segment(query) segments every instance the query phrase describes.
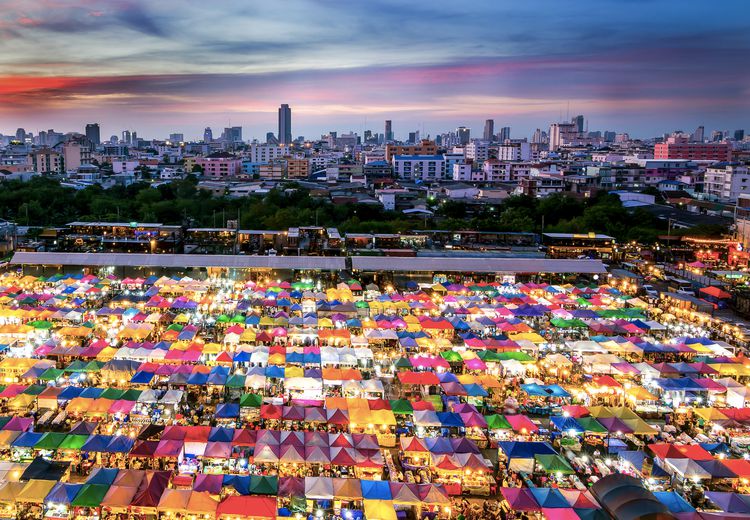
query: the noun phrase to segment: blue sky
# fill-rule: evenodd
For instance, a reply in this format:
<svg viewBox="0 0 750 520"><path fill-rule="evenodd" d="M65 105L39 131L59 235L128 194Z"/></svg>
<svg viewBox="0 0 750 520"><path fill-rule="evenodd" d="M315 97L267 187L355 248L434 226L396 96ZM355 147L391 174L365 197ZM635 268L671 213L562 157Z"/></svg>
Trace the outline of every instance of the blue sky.
<svg viewBox="0 0 750 520"><path fill-rule="evenodd" d="M293 106L293 135L317 136L329 130L382 131L382 120L391 118L398 138L418 128L426 134L466 125L479 135L485 118L494 118L497 126L512 126L514 136L528 135L567 114L585 114L591 129L626 131L645 137L681 128L733 129L746 127L750 109L750 5L740 0L717 2L657 0L432 2L425 4L385 1L290 0L286 2L98 0L0 0L0 92L7 102L0 104L0 132L14 132L18 125L35 132L41 129L75 130L94 120L102 124L103 137L131 127L144 136L161 137L178 130L190 137L201 137L204 126L243 125L246 139L276 130L276 109L282 101Z"/></svg>

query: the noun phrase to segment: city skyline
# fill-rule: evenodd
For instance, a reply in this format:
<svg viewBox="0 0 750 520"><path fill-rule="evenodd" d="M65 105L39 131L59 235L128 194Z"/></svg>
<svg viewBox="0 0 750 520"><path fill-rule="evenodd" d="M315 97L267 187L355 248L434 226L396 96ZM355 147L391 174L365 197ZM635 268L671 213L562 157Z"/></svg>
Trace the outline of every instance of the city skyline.
<svg viewBox="0 0 750 520"><path fill-rule="evenodd" d="M21 126L33 132L50 128L81 131L88 122L100 122L102 140L131 127L150 138L181 131L189 139L201 138L205 127L243 126L246 139L259 138L276 129L278 104L287 102L294 111L294 136L314 138L328 131L382 131L384 119L392 120L396 139L418 129L422 136L465 126L480 137L485 119L494 119L496 127L512 126L515 135L531 136L535 129L584 113L590 130L613 130L647 138L677 129L691 131L697 126L728 130L745 127L750 111L750 71L741 65L750 48L745 38L748 21L723 14L744 5L735 1L720 13L702 2L604 2L570 6L542 0L511 9L492 2L477 2L470 6L440 3L430 12L389 2L341 7L338 2L295 1L282 11L265 6L235 6L218 1L209 9L187 2L178 10L141 1L45 1L34 3L7 0L0 18L0 35L7 50L0 59L0 92L6 101L0 108L0 133L11 134Z"/></svg>

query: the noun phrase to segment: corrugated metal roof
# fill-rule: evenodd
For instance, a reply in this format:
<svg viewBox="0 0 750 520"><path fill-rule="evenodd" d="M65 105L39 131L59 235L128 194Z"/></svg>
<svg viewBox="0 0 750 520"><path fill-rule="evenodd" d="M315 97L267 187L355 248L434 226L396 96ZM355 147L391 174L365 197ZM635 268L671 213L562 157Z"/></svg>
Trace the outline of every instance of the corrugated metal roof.
<svg viewBox="0 0 750 520"><path fill-rule="evenodd" d="M305 269L338 270L345 269L345 257L290 256L229 255L153 254L105 253L69 253L47 252L17 252L9 263L19 265L111 266L135 266L172 268L201 267L263 268L282 269Z"/></svg>
<svg viewBox="0 0 750 520"><path fill-rule="evenodd" d="M163 267L168 268L204 267L341 270L346 269L346 257L289 256L159 254L24 252L17 252L9 263L15 265L122 266ZM434 272L558 273L601 274L607 271L601 260L581 259L500 258L454 257L384 257L356 256L351 258L353 269L367 271Z"/></svg>
<svg viewBox="0 0 750 520"><path fill-rule="evenodd" d="M360 257L352 257L352 268L357 270L370 271L413 271L436 272L484 272L511 273L554 273L599 274L606 273L606 268L600 260L582 259L548 259L526 258L486 258L406 257L385 257L364 256Z"/></svg>

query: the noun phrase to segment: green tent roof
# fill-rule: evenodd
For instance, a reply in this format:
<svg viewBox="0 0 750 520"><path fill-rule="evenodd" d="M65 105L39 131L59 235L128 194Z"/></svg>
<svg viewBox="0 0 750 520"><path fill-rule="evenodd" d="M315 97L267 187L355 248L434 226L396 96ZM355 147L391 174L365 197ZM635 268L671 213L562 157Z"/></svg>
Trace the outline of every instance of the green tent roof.
<svg viewBox="0 0 750 520"><path fill-rule="evenodd" d="M444 351L440 353L441 357L443 357L446 361L453 362L459 362L463 361L461 356L458 352L451 350L447 350L449 351Z"/></svg>
<svg viewBox="0 0 750 520"><path fill-rule="evenodd" d="M232 374L227 380L225 386L228 388L244 388L246 376L241 374Z"/></svg>
<svg viewBox="0 0 750 520"><path fill-rule="evenodd" d="M22 393L28 395L38 395L43 391L45 390L46 386L38 385L31 385L25 389Z"/></svg>
<svg viewBox="0 0 750 520"><path fill-rule="evenodd" d="M488 429L512 430L512 426L510 424L503 415L493 414L494 415L485 416L486 422L487 420Z"/></svg>
<svg viewBox="0 0 750 520"><path fill-rule="evenodd" d="M240 407L247 407L258 408L262 405L263 399L262 395L251 393L244 393L240 398Z"/></svg>
<svg viewBox="0 0 750 520"><path fill-rule="evenodd" d="M407 400L403 399L397 400L391 400L390 403L392 411L395 414L405 415L413 413L413 407L411 403Z"/></svg>
<svg viewBox="0 0 750 520"><path fill-rule="evenodd" d="M550 473L561 473L567 475L576 473L567 461L557 454L535 454L536 463L540 465L545 472Z"/></svg>
<svg viewBox="0 0 750 520"><path fill-rule="evenodd" d="M65 373L62 369L57 369L53 367L50 367L42 373L39 378L44 381L52 381L57 379Z"/></svg>
<svg viewBox="0 0 750 520"><path fill-rule="evenodd" d="M63 440L58 447L58 449L80 450L80 449L85 443L89 437L88 435L68 434Z"/></svg>
<svg viewBox="0 0 750 520"><path fill-rule="evenodd" d="M100 396L100 398L104 398L113 400L117 400L121 399L125 391L120 389L110 387L105 389Z"/></svg>
<svg viewBox="0 0 750 520"><path fill-rule="evenodd" d="M397 368L412 368L412 364L411 363L407 358L403 357L396 361L395 366Z"/></svg>
<svg viewBox="0 0 750 520"><path fill-rule="evenodd" d="M251 475L249 488L250 494L276 495L278 491L278 476L269 476Z"/></svg>
<svg viewBox="0 0 750 520"><path fill-rule="evenodd" d="M65 372L84 372L86 368L87 363L81 360L75 360L63 370L67 371Z"/></svg>
<svg viewBox="0 0 750 520"><path fill-rule="evenodd" d="M34 449L56 450L63 441L67 435L66 433L54 432L47 432L41 437L34 447Z"/></svg>
<svg viewBox="0 0 750 520"><path fill-rule="evenodd" d="M99 507L103 499L110 487L109 485L99 484L85 484L70 504L73 506L86 507Z"/></svg>
<svg viewBox="0 0 750 520"><path fill-rule="evenodd" d="M596 433L606 433L608 430L602 425L593 417L581 417L576 419L576 420L584 430L584 431Z"/></svg>
<svg viewBox="0 0 750 520"><path fill-rule="evenodd" d="M120 398L122 400L133 401L137 401L137 400L140 396L142 392L142 390L134 389L129 389L124 392Z"/></svg>

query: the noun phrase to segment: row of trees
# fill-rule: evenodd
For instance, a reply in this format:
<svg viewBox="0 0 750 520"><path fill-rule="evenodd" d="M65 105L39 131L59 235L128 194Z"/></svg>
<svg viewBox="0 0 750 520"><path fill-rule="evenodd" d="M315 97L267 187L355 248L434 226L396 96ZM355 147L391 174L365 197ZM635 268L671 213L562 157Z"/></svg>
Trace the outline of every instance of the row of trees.
<svg viewBox="0 0 750 520"><path fill-rule="evenodd" d="M126 221L156 222L203 227L223 227L227 220L239 218L241 229L285 229L289 227L312 225L334 226L343 232L390 233L422 228L471 229L491 231L568 232L596 232L609 234L621 241L653 242L657 236L667 232L667 224L644 209L627 210L617 196L604 193L582 200L559 194L540 199L524 196L513 196L495 205L470 205L464 202L449 201L434 203L435 218L408 218L401 213L385 211L380 205L356 204L333 204L327 199L311 197L309 191L291 183L272 190L265 195L237 198L218 196L199 188L195 176L154 187L145 182L105 189L97 185L78 190L63 186L54 179L37 177L26 183L14 181L4 183L0 192L0 216L23 225L39 227L60 226L75 220L94 221ZM722 225L691 229L691 233L718 237L726 230Z"/></svg>

